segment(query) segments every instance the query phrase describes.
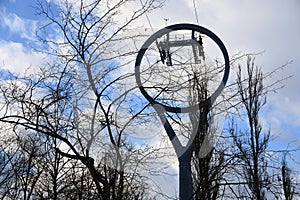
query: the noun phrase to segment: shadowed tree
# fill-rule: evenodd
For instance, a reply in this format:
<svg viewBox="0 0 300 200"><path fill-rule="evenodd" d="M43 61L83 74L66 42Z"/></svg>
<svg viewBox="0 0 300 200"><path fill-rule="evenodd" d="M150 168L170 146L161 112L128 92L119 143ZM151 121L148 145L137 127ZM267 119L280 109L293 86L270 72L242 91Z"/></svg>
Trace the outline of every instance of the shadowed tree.
<svg viewBox="0 0 300 200"><path fill-rule="evenodd" d="M286 200L292 200L294 196L295 192L295 186L293 184L291 174L291 169L288 167L286 159L286 155L285 155L282 161L281 176L282 174L282 185L284 193L285 199Z"/></svg>
<svg viewBox="0 0 300 200"><path fill-rule="evenodd" d="M213 200L217 199L222 195L220 191L221 184L223 180L226 169L227 162L224 155L225 149L222 145L216 146L215 142L216 134L218 134L216 128L213 123L214 117L213 112L214 108L207 105L199 109L196 113L191 113L189 117L192 123L192 129L197 133L193 142L193 154L191 163L193 171L194 199L202 199ZM191 96L193 98L197 98L199 102L203 102L207 101L208 97L207 82L195 81L191 88L193 88ZM212 75L215 70L211 70ZM191 102L196 102L195 100Z"/></svg>
<svg viewBox="0 0 300 200"><path fill-rule="evenodd" d="M0 148L0 161L1 159L0 166L0 193L1 199L3 199L12 195L13 195L11 189L11 188L14 183L14 172L12 168L13 165L18 158L16 151L19 148L14 148L13 145L16 141L12 138L5 138L3 137L1 141Z"/></svg>
<svg viewBox="0 0 300 200"><path fill-rule="evenodd" d="M247 61L246 71L247 69L246 77L244 80L242 73L241 66L239 66L237 77L238 92L247 118L246 131L232 132L232 137L234 142L237 158L242 168L244 175L243 177L247 184L248 188L251 192L250 197L258 200L262 200L267 198L264 192L264 190L269 183L267 179L268 177L268 162L266 159L266 151L270 136L269 132L266 133L262 132L262 125L259 117L261 109L266 103L265 89L263 83L264 76L258 67L254 65L254 60L249 57Z"/></svg>

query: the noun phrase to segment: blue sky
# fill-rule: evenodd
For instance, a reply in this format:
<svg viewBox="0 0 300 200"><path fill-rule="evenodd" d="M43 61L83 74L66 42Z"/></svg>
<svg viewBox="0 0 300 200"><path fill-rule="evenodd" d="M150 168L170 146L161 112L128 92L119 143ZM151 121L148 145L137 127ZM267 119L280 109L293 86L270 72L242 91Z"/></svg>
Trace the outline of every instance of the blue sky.
<svg viewBox="0 0 300 200"><path fill-rule="evenodd" d="M16 32L25 27L26 25L27 30L34 27L27 26L30 22L34 23L35 20L39 20L38 16L36 14L35 16L35 11L33 7L35 5L35 1L33 0L27 0L22 2L14 0L1 0L0 2L1 16L1 29L0 36L2 40L16 41L21 42L25 42L21 40L20 39L25 36L20 32Z"/></svg>
<svg viewBox="0 0 300 200"><path fill-rule="evenodd" d="M276 139L273 147L281 147L285 149L288 143L294 146L300 145L300 95L299 91L300 79L300 2L299 0L267 0L263 1L257 0L224 0L220 1L214 0L196 0L196 7L198 18L196 20L194 6L192 0L167 0L165 6L149 14L151 25L156 28L161 28L165 26L165 18L169 19L167 23L172 24L186 22L199 24L210 29L220 37L226 46L230 56L239 53L255 53L265 51L262 55L257 56L256 63L261 67L263 71L271 71L277 67L289 61L294 60L284 71L280 71L272 77L271 82L289 75L295 76L283 83L287 85L276 93L269 96L268 104L263 115L264 125L269 128ZM35 43L34 32L42 19L35 15L35 11L33 7L36 1L32 0L0 0L0 64L1 68L8 69L22 74L28 66L36 66L44 62L42 54L32 51L31 46ZM142 25L149 27L146 17L142 17L139 22ZM300 156L298 152L295 157L298 162L300 160ZM231 78L234 79L234 72L231 72Z"/></svg>

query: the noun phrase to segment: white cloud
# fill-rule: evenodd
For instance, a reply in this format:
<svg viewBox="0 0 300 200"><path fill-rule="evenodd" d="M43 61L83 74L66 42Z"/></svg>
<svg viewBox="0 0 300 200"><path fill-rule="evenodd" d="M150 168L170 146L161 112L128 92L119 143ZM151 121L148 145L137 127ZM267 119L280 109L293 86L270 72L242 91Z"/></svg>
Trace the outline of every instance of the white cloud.
<svg viewBox="0 0 300 200"><path fill-rule="evenodd" d="M32 50L27 49L20 43L4 41L0 41L0 56L1 68L4 69L10 70L10 71L22 74L30 67L34 68L35 67L39 66L41 63L45 62L45 55L44 55L40 53L30 51Z"/></svg>
<svg viewBox="0 0 300 200"><path fill-rule="evenodd" d="M256 52L264 50L270 53L265 60L274 61L281 59L290 59L292 53L293 57L297 57L296 50L300 50L300 39L297 40L297 35L300 35L300 28L297 21L300 17L299 8L299 3L296 1L285 2L277 0L273 1L242 1L238 0L224 1L217 1L197 0L196 3L197 12L200 25L202 25L210 29L220 37L226 45L231 55L238 51L249 52ZM169 0L165 7L156 11L149 15L152 23L155 26L164 27L164 17L169 17L169 24L187 22L192 23L196 23L195 13L192 0L181 0L174 2ZM286 58L282 57L286 54ZM276 59L273 58L276 54ZM273 61L272 64L277 63Z"/></svg>
<svg viewBox="0 0 300 200"><path fill-rule="evenodd" d="M296 127L300 127L300 111L298 108L300 107L300 103L297 99L293 99L293 97L277 97L273 95L270 102L273 106L272 115L273 113L272 118L274 118L274 121L278 120L278 123L287 125L288 126L292 127L292 126Z"/></svg>
<svg viewBox="0 0 300 200"><path fill-rule="evenodd" d="M7 8L4 7L0 8L0 22L2 27L4 28L8 28L9 32L9 34L12 34L20 36L20 37L25 39L34 40L35 38L35 31L37 27L38 22L33 20L25 19L24 19L13 13L7 13L6 9Z"/></svg>

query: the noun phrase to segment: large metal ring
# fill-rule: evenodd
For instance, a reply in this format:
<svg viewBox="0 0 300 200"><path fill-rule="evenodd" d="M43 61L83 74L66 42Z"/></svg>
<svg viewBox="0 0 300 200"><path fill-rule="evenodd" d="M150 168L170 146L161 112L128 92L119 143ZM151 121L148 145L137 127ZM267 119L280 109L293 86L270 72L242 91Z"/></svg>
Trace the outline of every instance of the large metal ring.
<svg viewBox="0 0 300 200"><path fill-rule="evenodd" d="M224 88L227 82L229 75L230 68L229 59L228 53L223 43L214 33L207 29L201 26L192 24L188 24L182 23L184 24L177 24L166 27L158 31L149 37L145 42L139 51L136 59L135 66L135 75L137 84L141 92L146 99L153 105L159 105L163 107L167 112L178 113L186 113L192 110L198 109L205 105L212 105L213 103L220 94ZM140 77L140 65L143 57L150 45L163 35L167 34L172 31L176 31L177 30L193 30L205 35L212 39L216 43L220 49L223 55L225 63L225 66L223 78L215 92L204 102L200 102L196 105L185 107L172 107L158 102L148 94L142 84Z"/></svg>

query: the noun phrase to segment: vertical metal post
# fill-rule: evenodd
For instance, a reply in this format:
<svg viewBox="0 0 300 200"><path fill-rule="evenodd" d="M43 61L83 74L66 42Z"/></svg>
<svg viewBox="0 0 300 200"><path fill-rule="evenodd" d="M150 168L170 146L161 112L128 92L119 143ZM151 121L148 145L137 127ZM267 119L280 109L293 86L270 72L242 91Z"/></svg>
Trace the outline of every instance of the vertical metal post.
<svg viewBox="0 0 300 200"><path fill-rule="evenodd" d="M182 200L191 200L193 196L192 174L191 171L191 148L188 148L184 153L183 155L178 158L179 162L179 199Z"/></svg>
<svg viewBox="0 0 300 200"><path fill-rule="evenodd" d="M163 107L159 106L154 106L154 108L159 115L161 121L173 146L178 157L179 165L179 199L182 200L191 200L193 196L192 174L191 169L191 160L193 147L193 143L189 144L185 147L181 144L179 140L167 119L163 112Z"/></svg>
<svg viewBox="0 0 300 200"><path fill-rule="evenodd" d="M170 140L176 152L179 162L179 194L180 200L193 200L193 189L191 167L191 159L193 147L193 138L189 139L188 145L182 145L167 119L165 115L166 112L177 113L188 113L192 110L198 110L203 107L204 103L208 103L210 107L224 88L228 79L230 68L229 58L227 50L221 40L211 31L201 26L192 24L175 24L162 29L155 33L147 39L138 53L135 64L135 75L137 84L142 94L150 103L154 107L158 114ZM177 31L180 30L192 30L192 41L195 40L194 33L196 31L207 36L215 42L221 50L224 57L225 65L224 74L222 80L216 89L207 100L207 102L199 102L193 106L181 107L175 107L158 102L157 99L148 94L142 83L140 75L140 66L145 53L151 44L155 42L159 50L159 51L164 50L168 52L170 62L165 63L169 66L172 65L170 57L170 37L169 33L173 31ZM200 48L197 49L204 60L203 43L200 37L199 40L194 42L199 42ZM159 46L159 44L163 45L163 43L158 43L156 39L163 37L168 41L165 45L164 48ZM180 44L179 41L175 40L176 46L186 46L185 42ZM201 60L195 59L196 64ZM164 63L165 56L164 56L163 63Z"/></svg>

